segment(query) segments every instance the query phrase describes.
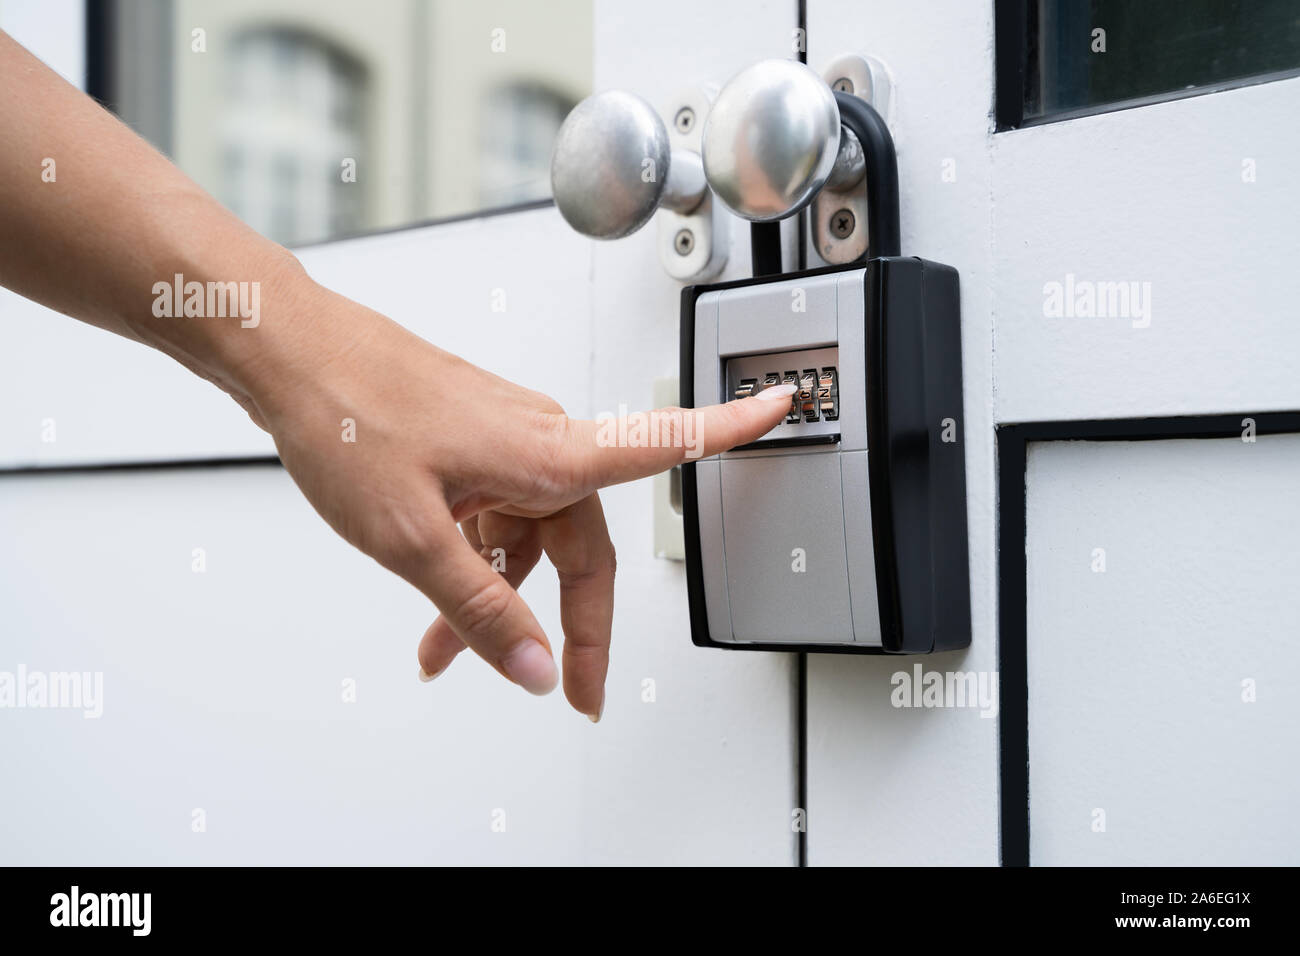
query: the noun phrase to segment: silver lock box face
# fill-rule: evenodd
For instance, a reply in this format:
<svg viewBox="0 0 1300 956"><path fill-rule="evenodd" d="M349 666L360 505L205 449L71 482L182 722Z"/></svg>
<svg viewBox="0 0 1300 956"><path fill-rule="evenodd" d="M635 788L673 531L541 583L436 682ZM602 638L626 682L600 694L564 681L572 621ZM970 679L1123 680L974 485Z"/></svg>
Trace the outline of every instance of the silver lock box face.
<svg viewBox="0 0 1300 956"><path fill-rule="evenodd" d="M690 407L741 399L789 381L798 388L783 422L754 443L684 466L682 479L693 641L706 646L875 653L925 652L969 645L969 596L961 400L959 311L955 270L923 260L897 257L851 267L687 289L683 295L682 358L683 405Z"/></svg>
<svg viewBox="0 0 1300 956"><path fill-rule="evenodd" d="M755 444L695 464L701 527L715 531L701 536L701 557L710 634L717 640L767 643L789 641L880 646L868 507L852 509L866 521L845 522L844 491L846 472L853 499L867 504L865 390L865 363L863 269L853 271L706 293L696 301L695 395L725 401L737 397L736 380L763 379L772 373L779 385L793 377L800 388L784 421ZM833 367L840 387L839 413L828 421L805 395L804 372ZM848 320L840 324L840 298ZM853 618L854 604L866 612ZM808 403L817 417L804 416Z"/></svg>

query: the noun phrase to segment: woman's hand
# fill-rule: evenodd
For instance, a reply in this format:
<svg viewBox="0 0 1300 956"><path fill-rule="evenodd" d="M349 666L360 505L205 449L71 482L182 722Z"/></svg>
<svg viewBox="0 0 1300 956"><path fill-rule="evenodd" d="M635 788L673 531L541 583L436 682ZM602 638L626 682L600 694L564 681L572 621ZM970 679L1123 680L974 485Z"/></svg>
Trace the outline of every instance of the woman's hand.
<svg viewBox="0 0 1300 956"><path fill-rule="evenodd" d="M379 314L319 288L294 300L311 300L312 332L297 334L289 366L265 362L249 388L254 418L271 432L286 468L319 513L344 538L420 589L442 612L421 640L418 655L423 679L438 676L467 645L505 676L534 694L548 694L558 681L549 639L516 591L544 551L558 572L564 635L563 672L566 697L577 710L597 721L602 711L612 622L615 557L596 489L655 474L689 458L708 456L759 437L777 424L789 408L790 388L766 390L762 396L694 411L666 409L641 416L642 435L655 434L657 447L619 447L618 436L630 433L628 427L570 419L554 400L504 380L436 348Z"/></svg>

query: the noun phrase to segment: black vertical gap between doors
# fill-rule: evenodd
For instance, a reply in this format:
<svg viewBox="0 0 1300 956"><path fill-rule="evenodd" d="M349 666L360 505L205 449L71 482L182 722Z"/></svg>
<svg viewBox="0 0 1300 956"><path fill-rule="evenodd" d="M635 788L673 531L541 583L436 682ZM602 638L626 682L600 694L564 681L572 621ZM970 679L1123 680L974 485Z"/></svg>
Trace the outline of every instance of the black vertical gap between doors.
<svg viewBox="0 0 1300 956"><path fill-rule="evenodd" d="M85 72L86 92L111 112L118 113L118 91L114 82L112 56L116 38L116 0L85 0Z"/></svg>
<svg viewBox="0 0 1300 956"><path fill-rule="evenodd" d="M1027 866L1029 858L1027 680L1026 638L1027 629L1025 476L1026 442L1023 433L1016 425L997 429L998 521L999 640L997 665L999 674L1000 859L1003 866Z"/></svg>
<svg viewBox="0 0 1300 956"><path fill-rule="evenodd" d="M808 791L807 783L808 769L808 733L807 729L808 699L807 656L806 651L797 654L796 678L797 684L797 805L802 811L802 824L797 835L797 866L808 867L808 845L807 832L809 824ZM807 15L806 0L797 0L797 22L799 42L796 47L798 61L807 64ZM805 220L806 212L800 212L796 218L798 242L796 269L806 270Z"/></svg>
<svg viewBox="0 0 1300 956"><path fill-rule="evenodd" d="M998 624L999 710L1000 849L1002 866L1028 866L1030 862L1030 789L1028 737L1026 471L1028 445L1034 442L1065 441L1142 441L1184 439L1241 438L1250 419L1258 436L1300 433L1300 411L1255 413L1246 412L1205 416L1033 422L999 426L996 430L998 485Z"/></svg>
<svg viewBox="0 0 1300 956"><path fill-rule="evenodd" d="M995 59L994 112L997 132L1019 128L1023 121L1029 35L1028 17L1036 15L1036 4L1028 4L1026 0L996 0L994 7L995 27Z"/></svg>

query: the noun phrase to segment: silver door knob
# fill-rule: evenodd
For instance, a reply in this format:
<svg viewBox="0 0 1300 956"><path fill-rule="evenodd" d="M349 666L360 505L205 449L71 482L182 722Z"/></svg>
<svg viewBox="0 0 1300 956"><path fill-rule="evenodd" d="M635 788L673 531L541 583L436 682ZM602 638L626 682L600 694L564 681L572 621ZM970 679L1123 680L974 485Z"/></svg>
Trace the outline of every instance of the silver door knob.
<svg viewBox="0 0 1300 956"><path fill-rule="evenodd" d="M725 206L746 220L761 222L780 220L802 209L830 177L840 148L841 121L834 95L824 80L807 66L794 61L767 59L745 69L724 85L712 107L703 132L702 157L707 183Z"/></svg>
<svg viewBox="0 0 1300 956"><path fill-rule="evenodd" d="M564 219L578 232L596 239L621 239L643 226L661 206L685 214L698 207L707 189L699 154L671 147L666 127L656 110L641 97L622 91L608 91L587 97L571 111L558 132L551 163L551 181L554 200Z"/></svg>

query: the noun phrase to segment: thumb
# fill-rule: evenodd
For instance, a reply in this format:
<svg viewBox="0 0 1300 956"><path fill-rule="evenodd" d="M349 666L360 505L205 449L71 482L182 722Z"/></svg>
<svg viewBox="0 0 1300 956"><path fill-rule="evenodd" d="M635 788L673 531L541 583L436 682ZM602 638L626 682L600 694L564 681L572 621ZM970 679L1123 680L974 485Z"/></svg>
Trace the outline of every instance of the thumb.
<svg viewBox="0 0 1300 956"><path fill-rule="evenodd" d="M591 489L647 477L669 469L685 461L708 457L756 440L778 425L790 410L796 388L792 385L779 385L764 389L757 396L696 409L667 408L597 421L571 421L572 450Z"/></svg>

